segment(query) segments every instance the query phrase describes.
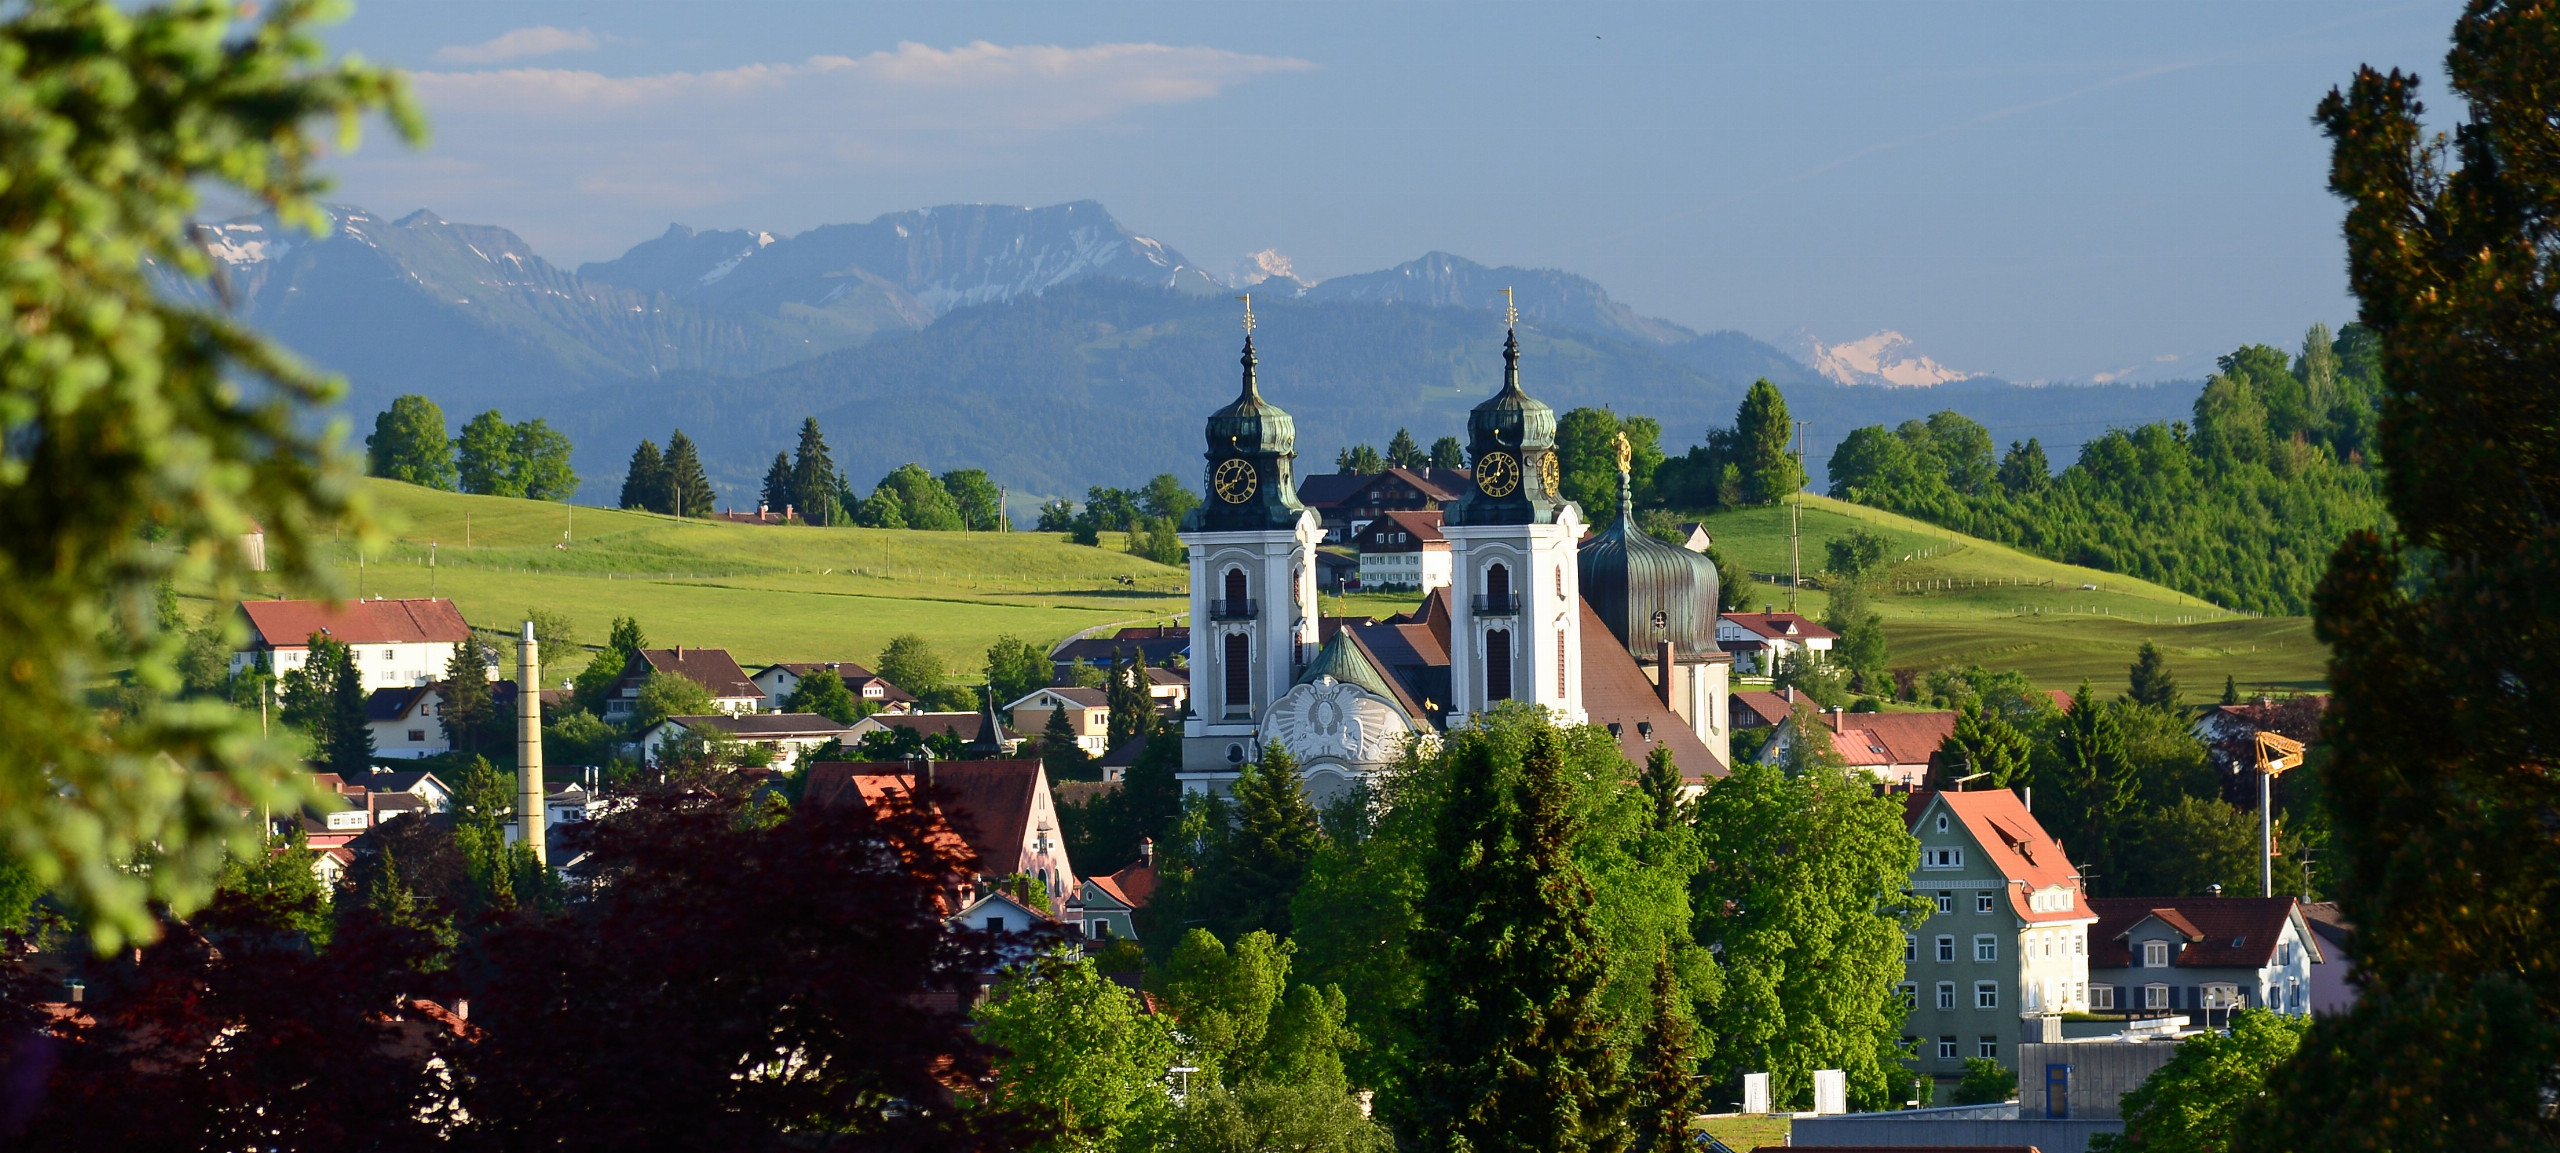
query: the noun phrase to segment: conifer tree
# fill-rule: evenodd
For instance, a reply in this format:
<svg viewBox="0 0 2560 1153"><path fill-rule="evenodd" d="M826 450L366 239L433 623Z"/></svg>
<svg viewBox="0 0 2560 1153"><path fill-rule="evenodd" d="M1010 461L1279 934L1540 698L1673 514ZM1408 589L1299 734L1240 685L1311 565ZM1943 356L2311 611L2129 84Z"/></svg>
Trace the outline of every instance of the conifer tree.
<svg viewBox="0 0 2560 1153"><path fill-rule="evenodd" d="M763 481L760 497L764 510L778 517L797 510L793 494L793 475L790 462L786 454L778 452Z"/></svg>
<svg viewBox="0 0 2560 1153"><path fill-rule="evenodd" d="M1261 929L1286 937L1291 933L1291 904L1323 839L1318 814L1306 794L1298 763L1285 747L1274 741L1263 750L1260 762L1248 762L1231 788L1235 823L1224 838L1223 847L1204 873L1210 901L1230 937Z"/></svg>
<svg viewBox="0 0 2560 1153"><path fill-rule="evenodd" d="M1143 648L1125 666L1116 650L1106 694L1109 711L1107 746L1115 750L1128 741L1142 736L1156 727L1156 717L1144 653Z"/></svg>
<svg viewBox="0 0 2560 1153"><path fill-rule="evenodd" d="M2007 788L2023 780L2030 768L2033 746L2029 738L1994 709L1986 709L1978 698L1968 697L1960 703L1954 729L1932 757L1933 788L1950 789L1962 787ZM1971 786L1958 786L1957 779L1981 774Z"/></svg>
<svg viewBox="0 0 2560 1153"><path fill-rule="evenodd" d="M688 518L709 518L715 514L716 497L701 463L694 443L679 429L673 432L666 448L665 465L671 513Z"/></svg>
<svg viewBox="0 0 2560 1153"><path fill-rule="evenodd" d="M488 646L475 636L456 644L438 691L442 699L436 716L452 746L459 751L476 753L497 719L497 708L487 673L492 661Z"/></svg>
<svg viewBox="0 0 2560 1153"><path fill-rule="evenodd" d="M319 633L309 638L309 652L302 666L288 671L282 677L285 720L304 731L312 741L314 763L349 780L360 781L369 771L375 750L366 716L367 695L350 647Z"/></svg>
<svg viewBox="0 0 2560 1153"><path fill-rule="evenodd" d="M1062 702L1053 706L1043 732L1041 743L1041 759L1052 780L1081 779L1091 759L1078 744L1074 726Z"/></svg>
<svg viewBox="0 0 2560 1153"><path fill-rule="evenodd" d="M1651 801L1655 827L1661 831L1677 827L1681 821L1683 778L1668 747L1657 746L1648 755L1638 780L1639 787Z"/></svg>
<svg viewBox="0 0 2560 1153"><path fill-rule="evenodd" d="M1742 498L1752 504L1769 504L1794 494L1803 486L1804 473L1791 448L1795 429L1782 392L1764 378L1751 386L1736 418Z"/></svg>
<svg viewBox="0 0 2560 1153"><path fill-rule="evenodd" d="M824 526L842 524L845 520L844 480L833 461L816 419L812 416L804 418L791 468L790 487L800 517L808 524Z"/></svg>
<svg viewBox="0 0 2560 1153"><path fill-rule="evenodd" d="M1386 454L1386 463L1391 466L1417 469L1429 465L1429 459L1407 429L1398 428L1392 438Z"/></svg>
<svg viewBox="0 0 2560 1153"><path fill-rule="evenodd" d="M2464 6L2445 67L2463 110L2422 109L2417 75L2363 69L2316 114L2333 144L2330 188L2345 200L2348 267L2361 321L2379 335L2383 396L2378 445L2390 526L2348 534L2314 597L2316 633L2332 653L2322 776L2336 850L2321 861L2356 932L2350 949L2361 991L2352 1012L2320 1019L2233 1132L2239 1150L2345 1147L2415 1150L2560 1147L2552 1096L2560 1050L2560 921L2550 914L2560 875L2552 838L2560 781L2549 769L2560 734L2560 418L2551 384L2560 365L2560 264L2549 241L2560 222L2560 122L2553 121L2553 77L2560 74L2560 10L2484 0ZM2423 114L2453 128L2449 143Z"/></svg>
<svg viewBox="0 0 2560 1153"><path fill-rule="evenodd" d="M1442 436L1434 442L1431 452L1431 466L1438 469L1459 469L1465 466L1464 447L1456 437Z"/></svg>
<svg viewBox="0 0 2560 1153"><path fill-rule="evenodd" d="M1592 921L1593 888L1570 852L1578 818L1570 809L1559 735L1546 725L1527 729L1525 759L1517 746L1523 735L1482 730L1456 734L1449 788L1424 868L1419 922L1436 930L1415 935L1412 949L1423 990L1415 1023L1410 1125L1417 1145L1430 1148L1553 1153L1618 1153L1628 1142L1626 1101L1598 994L1605 967L1599 933Z"/></svg>
<svg viewBox="0 0 2560 1153"><path fill-rule="evenodd" d="M2094 890L2100 896L2110 892L2108 885L2118 869L2116 847L2129 832L2129 821L2138 799L2137 767L2127 753L2122 723L2115 711L2120 706L2099 700L2085 679L2077 690L2047 756L2036 766L2031 778L2045 801L2035 812L2039 822L2065 845L2075 864L2095 879Z"/></svg>
<svg viewBox="0 0 2560 1153"><path fill-rule="evenodd" d="M619 501L620 508L658 512L666 512L671 506L665 460L658 446L653 442L644 439L635 449L628 466Z"/></svg>
<svg viewBox="0 0 2560 1153"><path fill-rule="evenodd" d="M2129 668L2130 684L2128 698L2133 704L2166 712L2175 712L2180 702L2180 690L2174 674L2167 667L2163 653L2153 642L2145 641L2139 648L2136 660Z"/></svg>
<svg viewBox="0 0 2560 1153"><path fill-rule="evenodd" d="M2223 705L2236 705L2241 703L2240 695L2236 685L2236 679L2227 673L2225 686L2219 703Z"/></svg>
<svg viewBox="0 0 2560 1153"><path fill-rule="evenodd" d="M1688 1149L1689 1118L1696 1110L1700 1095L1695 1048L1696 1035L1684 993L1678 983L1667 948L1658 959L1652 986L1652 999L1643 1037L1634 1055L1631 1072L1634 1095L1634 1149L1642 1153L1662 1153Z"/></svg>

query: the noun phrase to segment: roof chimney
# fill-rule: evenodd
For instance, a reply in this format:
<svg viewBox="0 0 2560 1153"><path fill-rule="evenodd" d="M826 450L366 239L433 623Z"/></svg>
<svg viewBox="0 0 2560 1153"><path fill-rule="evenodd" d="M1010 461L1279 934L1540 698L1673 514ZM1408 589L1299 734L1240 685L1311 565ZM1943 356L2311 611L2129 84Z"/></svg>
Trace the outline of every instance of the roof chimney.
<svg viewBox="0 0 2560 1153"><path fill-rule="evenodd" d="M1673 679L1676 669L1676 646L1673 641L1666 639L1659 642L1657 647L1658 675L1657 693L1666 710L1674 707L1674 694Z"/></svg>
<svg viewBox="0 0 2560 1153"><path fill-rule="evenodd" d="M1150 869L1154 868L1155 856L1155 848L1152 837L1142 838L1141 845L1141 861Z"/></svg>
<svg viewBox="0 0 2560 1153"><path fill-rule="evenodd" d="M1790 705L1796 700L1794 686L1790 684L1784 690L1786 700Z"/></svg>
<svg viewBox="0 0 2560 1153"><path fill-rule="evenodd" d="M2220 898L2223 893L2223 886L2219 883L2213 883L2208 885L2208 896L2215 898Z"/></svg>

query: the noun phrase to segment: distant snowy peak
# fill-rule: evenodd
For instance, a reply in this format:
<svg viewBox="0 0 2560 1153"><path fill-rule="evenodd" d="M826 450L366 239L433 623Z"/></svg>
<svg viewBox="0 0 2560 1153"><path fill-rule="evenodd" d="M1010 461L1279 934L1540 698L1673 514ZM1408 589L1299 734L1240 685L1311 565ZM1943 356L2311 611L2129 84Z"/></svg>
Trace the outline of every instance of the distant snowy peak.
<svg viewBox="0 0 2560 1153"><path fill-rule="evenodd" d="M1301 277L1295 272L1291 258L1275 249L1264 249L1238 258L1228 276L1229 287L1244 288L1268 285L1268 290L1276 292L1303 293L1316 282Z"/></svg>
<svg viewBox="0 0 2560 1153"><path fill-rule="evenodd" d="M1797 355L1815 374L1839 384L1893 387L1926 387L1973 378L1982 374L1951 369L1920 353L1908 338L1893 330L1881 330L1858 340L1837 344L1825 344L1804 331L1795 335Z"/></svg>

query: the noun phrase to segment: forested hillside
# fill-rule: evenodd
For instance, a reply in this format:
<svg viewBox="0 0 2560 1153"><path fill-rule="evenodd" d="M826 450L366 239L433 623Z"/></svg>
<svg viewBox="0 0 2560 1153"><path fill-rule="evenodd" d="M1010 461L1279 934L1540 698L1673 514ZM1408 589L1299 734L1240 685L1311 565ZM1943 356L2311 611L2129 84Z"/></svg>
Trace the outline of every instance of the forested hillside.
<svg viewBox="0 0 2560 1153"><path fill-rule="evenodd" d="M2113 430L2085 445L2076 463L2053 476L2038 441L2013 442L1996 460L1993 438L1979 423L1954 413L1854 430L1829 458L1830 494L2024 548L2047 557L2156 581L2226 607L2261 613L2306 614L2313 587L2345 533L2387 521L2372 456L2379 384L2373 334L2354 325L2333 340L2325 326L2314 326L2297 356L2259 344L2226 355L2193 404L2192 419Z"/></svg>

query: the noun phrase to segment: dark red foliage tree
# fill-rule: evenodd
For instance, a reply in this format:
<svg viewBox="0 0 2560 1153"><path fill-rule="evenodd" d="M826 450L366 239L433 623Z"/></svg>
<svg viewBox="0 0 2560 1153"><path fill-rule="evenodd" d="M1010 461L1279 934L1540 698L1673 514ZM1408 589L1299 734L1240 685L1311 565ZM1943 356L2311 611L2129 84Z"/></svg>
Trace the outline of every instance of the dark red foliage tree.
<svg viewBox="0 0 2560 1153"><path fill-rule="evenodd" d="M988 1083L987 1052L964 1031L957 990L981 962L943 930L945 887L958 863L938 852L931 821L905 813L876 817L861 806L805 806L786 815L731 774L700 774L669 782L592 829L577 895L557 915L521 914L492 929L464 965L483 1039L460 1056L461 1100L471 1119L460 1144L552 1149L696 1148L735 1151L808 1147L820 1135L863 1148L982 1149L1017 1145L1001 1117L961 1107L961 1096Z"/></svg>

